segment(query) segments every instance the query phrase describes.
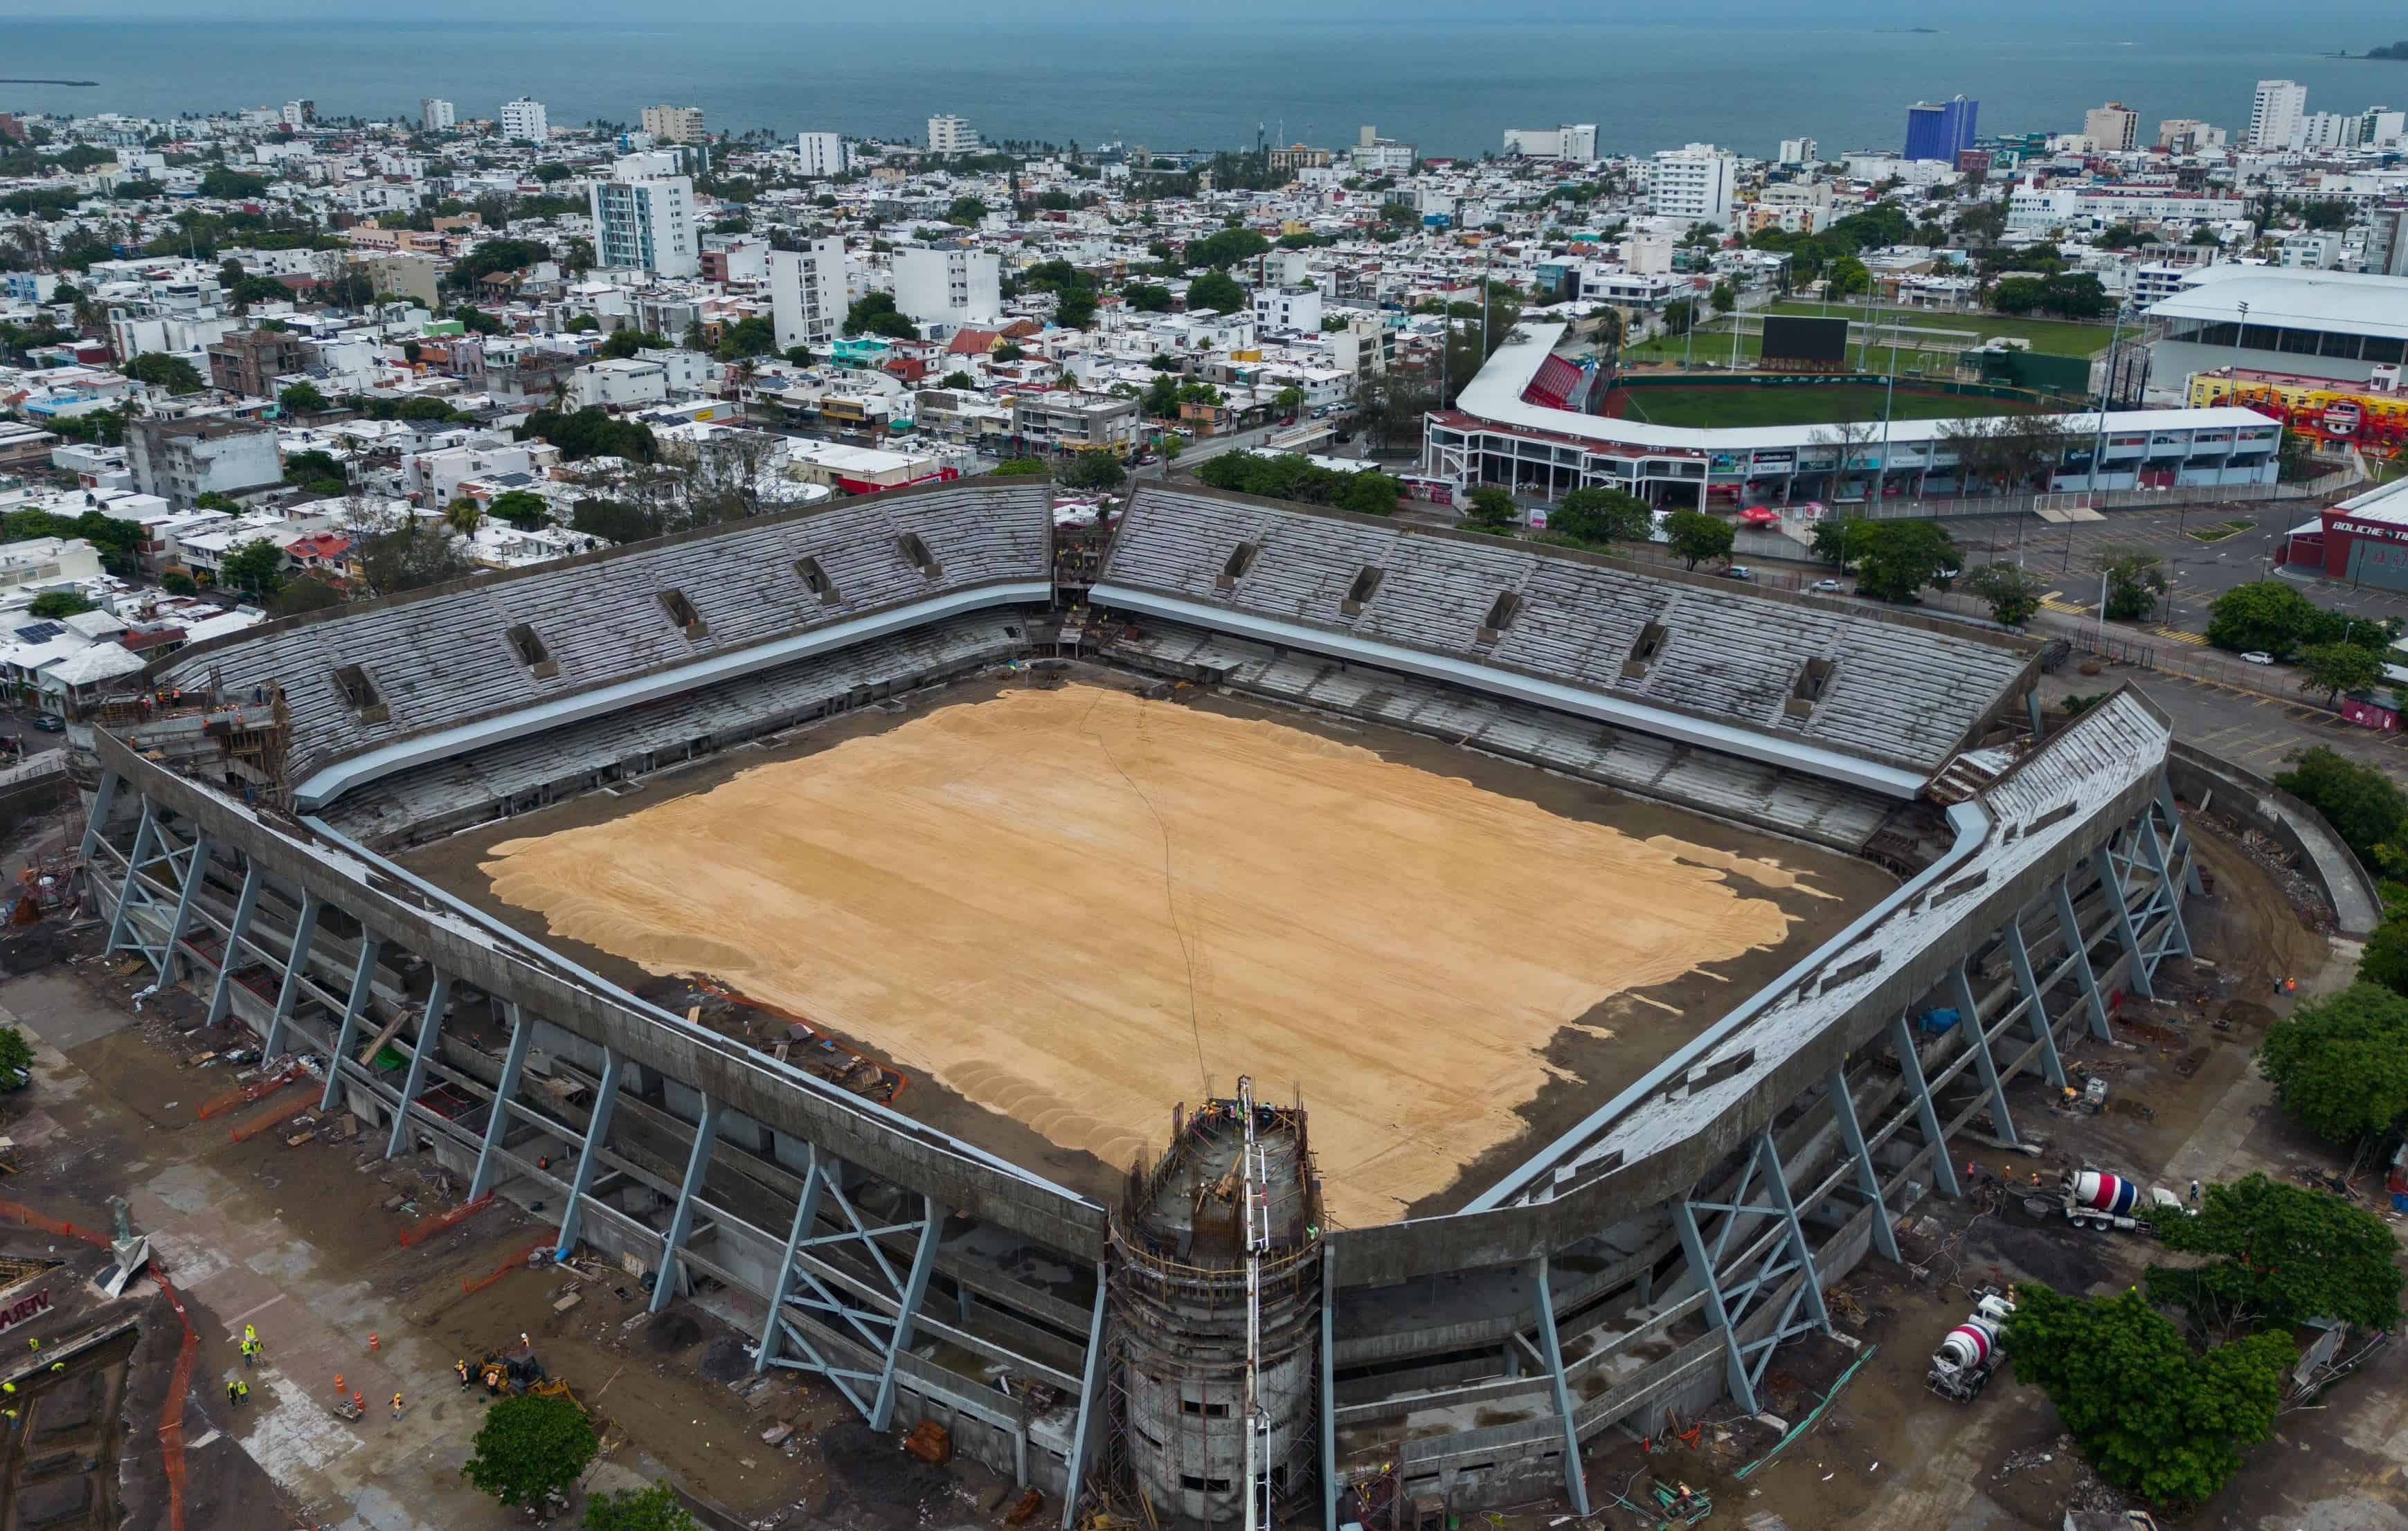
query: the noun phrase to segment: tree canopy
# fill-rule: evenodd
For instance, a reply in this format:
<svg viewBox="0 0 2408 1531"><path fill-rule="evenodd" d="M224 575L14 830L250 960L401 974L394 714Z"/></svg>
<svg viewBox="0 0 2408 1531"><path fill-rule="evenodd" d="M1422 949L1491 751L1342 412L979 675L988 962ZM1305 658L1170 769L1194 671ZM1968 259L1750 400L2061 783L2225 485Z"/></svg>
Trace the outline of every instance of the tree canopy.
<svg viewBox="0 0 2408 1531"><path fill-rule="evenodd" d="M36 595L27 606L27 614L35 619L52 620L75 615L93 609L93 602L77 591L53 590Z"/></svg>
<svg viewBox="0 0 2408 1531"><path fill-rule="evenodd" d="M1729 522L1693 509L1673 510L1665 522L1670 551L1684 559L1686 568L1694 570L1700 562L1727 559L1735 544L1735 530Z"/></svg>
<svg viewBox="0 0 2408 1531"><path fill-rule="evenodd" d="M1210 460L1197 470L1197 479L1211 487L1266 497L1334 507L1364 514L1392 515L1403 488L1394 478L1375 471L1354 473L1320 467L1303 454L1290 453L1266 457L1244 451L1230 451Z"/></svg>
<svg viewBox="0 0 2408 1531"><path fill-rule="evenodd" d="M1182 254L1187 265L1221 269L1264 253L1270 249L1270 242L1262 236L1246 229L1223 229L1206 237L1190 242Z"/></svg>
<svg viewBox="0 0 2408 1531"><path fill-rule="evenodd" d="M656 333L632 329L616 330L601 341L596 349L596 355L604 359L633 359L640 351L672 349L670 341Z"/></svg>
<svg viewBox="0 0 2408 1531"><path fill-rule="evenodd" d="M2161 557L2144 549L2108 549L2095 561L2105 588L2104 615L2108 621L2144 621L2154 616L2158 603L2170 587Z"/></svg>
<svg viewBox="0 0 2408 1531"><path fill-rule="evenodd" d="M461 1474L470 1483L511 1509L540 1510L550 1495L566 1493L598 1452L598 1440L582 1409L568 1399L530 1395L500 1399L489 1408Z"/></svg>
<svg viewBox="0 0 2408 1531"><path fill-rule="evenodd" d="M1856 568L1857 594L1894 603L1913 602L1923 588L1946 581L1960 565L1960 553L1952 537L1936 520L1902 519L1858 522L1849 539Z"/></svg>
<svg viewBox="0 0 2408 1531"><path fill-rule="evenodd" d="M2384 1220L2323 1189L2278 1182L2258 1172L2233 1183L2209 1185L2195 1214L2181 1209L2153 1209L2146 1217L2168 1251L2204 1258L2202 1263L2148 1267L2148 1294L2154 1302L2185 1309L2201 1332L2225 1335L2261 1325L2287 1328L2314 1320L2339 1320L2370 1331L2387 1331L2399 1324L2402 1274L2397 1262L2399 1241Z"/></svg>
<svg viewBox="0 0 2408 1531"><path fill-rule="evenodd" d="M280 408L287 413L306 413L325 410L329 406L329 402L321 391L308 381L305 380L285 387L278 395Z"/></svg>
<svg viewBox="0 0 2408 1531"><path fill-rule="evenodd" d="M2017 564L1997 561L1969 572L1960 582L1962 590L1988 603L1992 619L2009 626L2020 626L2038 611L2048 588L2046 581Z"/></svg>
<svg viewBox="0 0 2408 1531"><path fill-rule="evenodd" d="M164 390L172 394L185 394L200 391L207 383L190 362L179 356L160 352L145 352L122 364L119 370L126 377Z"/></svg>
<svg viewBox="0 0 2408 1531"><path fill-rule="evenodd" d="M641 1489L602 1493L590 1499L580 1521L580 1531L703 1531L701 1524L681 1504L673 1490L665 1483L655 1483Z"/></svg>
<svg viewBox="0 0 2408 1531"><path fill-rule="evenodd" d="M569 524L574 531L617 544L645 540L663 534L658 518L641 507L625 501L600 496L578 500L572 508Z"/></svg>
<svg viewBox="0 0 2408 1531"><path fill-rule="evenodd" d="M2300 652L2298 661L2300 688L2326 693L2328 705L2336 705L2342 693L2372 690L2385 680L2386 665L2382 652L2352 643L2330 642L2311 645Z"/></svg>
<svg viewBox="0 0 2408 1531"><path fill-rule="evenodd" d="M1568 493L1548 518L1548 533L1579 544L1595 545L1648 540L1653 531L1653 512L1643 500L1625 491L1601 487L1586 487Z"/></svg>
<svg viewBox="0 0 2408 1531"><path fill-rule="evenodd" d="M473 568L458 542L440 522L412 518L394 530L367 537L360 546L359 558L367 585L377 595L389 595L465 578Z"/></svg>
<svg viewBox="0 0 2408 1531"><path fill-rule="evenodd" d="M2408 795L2382 770L2351 760L2322 745L2299 753L2289 769L2276 776L2274 784L2315 807L2364 863L2389 875L2400 875L2402 824L2408 824Z"/></svg>
<svg viewBox="0 0 2408 1531"><path fill-rule="evenodd" d="M344 596L323 579L303 576L288 579L268 602L267 610L271 617L283 618L344 604Z"/></svg>
<svg viewBox="0 0 2408 1531"><path fill-rule="evenodd" d="M2029 1282L2016 1289L2017 1310L2009 1324L2005 1343L2016 1381L2042 1387L2094 1468L2108 1481L2158 1501L2187 1505L2209 1497L2241 1467L2241 1450L2271 1437L2286 1372L2297 1357L2289 1338L2280 1334L2255 1334L2195 1354L2174 1324L2154 1309L2136 1289L2105 1299L2061 1295L2042 1284Z"/></svg>
<svg viewBox="0 0 2408 1531"><path fill-rule="evenodd" d="M1096 491L1118 490L1125 480L1125 473L1117 456L1111 451L1099 449L1075 452L1058 477L1059 481L1068 488Z"/></svg>
<svg viewBox="0 0 2408 1531"><path fill-rule="evenodd" d="M494 498L487 508L487 514L523 529L540 526L551 519L550 506L541 496L525 490L510 490Z"/></svg>
<svg viewBox="0 0 2408 1531"><path fill-rule="evenodd" d="M2287 582L2269 579L2238 585L2219 595L2212 605L2206 635L2211 645L2234 651L2264 651L2281 660L2304 646L2344 641L2378 651L2401 635L2398 621L2357 617L2318 608Z"/></svg>
<svg viewBox="0 0 2408 1531"><path fill-rule="evenodd" d="M1190 310L1207 309L1222 313L1238 313L1245 311L1249 306L1244 289L1226 272L1214 269L1190 282L1187 300Z"/></svg>
<svg viewBox="0 0 2408 1531"><path fill-rule="evenodd" d="M221 582L258 598L265 599L275 594L283 583L282 570L285 560L283 550L271 540L262 537L244 543L229 551L223 559L221 570Z"/></svg>
<svg viewBox="0 0 2408 1531"><path fill-rule="evenodd" d="M852 304L844 320L843 332L848 336L872 335L899 339L920 339L921 333L916 323L897 309L893 293L884 292L870 292Z"/></svg>
<svg viewBox="0 0 2408 1531"><path fill-rule="evenodd" d="M547 409L533 412L516 433L518 440L543 439L559 448L564 461L577 461L596 456L615 456L638 462L656 462L660 449L650 428L640 422L613 416L601 408L590 407L567 412Z"/></svg>
<svg viewBox="0 0 2408 1531"><path fill-rule="evenodd" d="M2335 1146L2351 1147L2367 1136L2386 1133L2408 1119L2408 998L2376 982L2358 981L2337 994L2307 1003L2269 1027L2257 1054L2262 1070L2274 1086L2278 1101L2308 1129Z"/></svg>

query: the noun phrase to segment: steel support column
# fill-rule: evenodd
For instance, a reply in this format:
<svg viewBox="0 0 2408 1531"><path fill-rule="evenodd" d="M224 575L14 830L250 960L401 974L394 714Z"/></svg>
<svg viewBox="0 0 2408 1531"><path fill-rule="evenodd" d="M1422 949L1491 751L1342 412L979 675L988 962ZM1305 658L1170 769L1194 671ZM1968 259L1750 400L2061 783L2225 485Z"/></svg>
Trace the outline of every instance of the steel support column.
<svg viewBox="0 0 2408 1531"><path fill-rule="evenodd" d="M154 805L145 796L135 839L127 859L125 874L105 947L104 952L113 952L122 948L134 903L139 897L149 903L148 895L139 887L140 871L157 830Z"/></svg>
<svg viewBox="0 0 2408 1531"><path fill-rule="evenodd" d="M191 925L194 909L214 851L206 833L196 833L188 852L186 871L157 965L163 987L175 982L184 964L179 948Z"/></svg>
<svg viewBox="0 0 2408 1531"><path fill-rule="evenodd" d="M230 983L251 921L255 913L263 880L259 865L255 859L247 866L211 989L205 1025L213 1026L224 1020L230 1005Z"/></svg>
<svg viewBox="0 0 2408 1531"><path fill-rule="evenodd" d="M493 1187L496 1149L501 1147L509 1118L507 1102L516 1095L529 1045L532 1026L520 1016L515 1003L507 1007L504 1014L512 1023L512 1034L495 1089L468 1193L471 1202L490 1193Z"/></svg>
<svg viewBox="0 0 2408 1531"><path fill-rule="evenodd" d="M338 1097L344 1063L360 1022L366 1009L380 942L364 933L344 1011L328 1063L326 1083L320 1108L322 1111L332 1109Z"/></svg>
<svg viewBox="0 0 2408 1531"><path fill-rule="evenodd" d="M573 1252L577 1228L581 1217L583 1202L598 1161L597 1150L607 1136L620 1083L620 1061L615 1052L605 1048L603 1073L597 1085L586 1132L567 1194L556 1251L558 1257L565 1259Z"/></svg>
<svg viewBox="0 0 2408 1531"><path fill-rule="evenodd" d="M691 1231L694 1203L707 1171L716 1134L720 1107L707 1093L701 1095L701 1110L690 1153L663 1247L649 1309L655 1314L664 1309L674 1295L681 1252ZM585 1171L583 1164L580 1166L580 1177Z"/></svg>
<svg viewBox="0 0 2408 1531"><path fill-rule="evenodd" d="M98 780L80 849L82 858L88 865L93 863L103 841L106 823L115 808L116 795L124 780L112 772L104 771Z"/></svg>
<svg viewBox="0 0 2408 1531"><path fill-rule="evenodd" d="M2127 981L2131 991L2146 1000L2155 996L2127 897L2126 889L2113 852L2104 846L2093 853L2092 863L2113 920L2116 941L2128 957Z"/></svg>
<svg viewBox="0 0 2408 1531"><path fill-rule="evenodd" d="M1548 1257L1542 1254L1535 1263L1537 1324L1543 1360L1548 1371L1563 1439L1565 1488L1575 1515L1585 1519L1591 1512L1581 1459L1577 1420L1573 1413L1553 1306Z"/></svg>
<svg viewBox="0 0 2408 1531"><path fill-rule="evenodd" d="M1915 1103L1920 1128L1934 1151L1934 1185L1942 1194L1953 1198L1962 1195L1945 1138L1916 1051L1913 1031L1903 1013L1892 1019L1892 1040L1899 1056L1904 1086Z"/></svg>
<svg viewBox="0 0 2408 1531"><path fill-rule="evenodd" d="M2114 1041L2107 1007L2090 961L2087 945L2069 890L2061 879L2056 886L2054 896L2061 933L2072 960L2074 972L2084 994L2091 1019L2090 1032L2097 1040Z"/></svg>
<svg viewBox="0 0 2408 1531"><path fill-rule="evenodd" d="M1960 1025L1971 1027L1968 1040L1980 1077L1990 1098L1992 1114L1999 1137L2011 1146L2019 1143L2003 1094L2003 1084L1989 1046L1985 1020L1982 1017L1966 964L1960 961L1952 970L1951 985L1961 1012Z"/></svg>
<svg viewBox="0 0 2408 1531"><path fill-rule="evenodd" d="M438 968L433 976L429 994L400 1094L384 1155L388 1160L400 1153L406 1138L409 1109L418 1096L428 1057L438 1047L441 1024L449 1001L450 976Z"/></svg>
<svg viewBox="0 0 2408 1531"><path fill-rule="evenodd" d="M754 1370L756 1376L765 1372L773 1362L783 1306L793 1287L798 1249L816 1223L821 1185L818 1147L806 1143L807 1157L797 1208L769 1301Z"/></svg>
<svg viewBox="0 0 2408 1531"><path fill-rule="evenodd" d="M899 1355L909 1348L919 1309L924 1297L941 1235L944 1210L932 1196L923 1196L924 1223L910 1269L903 1288L893 1337L884 1360L882 1379L869 1422L871 1429L883 1431L891 1422L896 1387L895 1378Z"/></svg>
<svg viewBox="0 0 2408 1531"><path fill-rule="evenodd" d="M2056 1040L2054 1023L2046 1012L2044 999L2020 927L2020 913L2008 923L2002 941L2015 983L2025 1004L2028 1022L2041 1050L2044 1074L2051 1085L2061 1090L2067 1086L2067 1079Z"/></svg>
<svg viewBox="0 0 2408 1531"><path fill-rule="evenodd" d="M1805 1276L1799 1295L1813 1315L1815 1325L1828 1333L1830 1321L1812 1248L1799 1215L1775 1141L1769 1128L1758 1133L1758 1150L1764 1162L1770 1195L1786 1223L1795 1261Z"/></svg>
<svg viewBox="0 0 2408 1531"><path fill-rule="evenodd" d="M2170 851L2176 848L2171 836L2162 843L2149 814L2143 811L2142 838L2150 868L2157 878L2157 889L2153 895L2153 908L2161 904L2167 915L2167 950L2184 958L2191 957L2193 952L2181 908L2181 897L2172 875Z"/></svg>
<svg viewBox="0 0 2408 1531"><path fill-rule="evenodd" d="M1082 1373L1080 1401L1070 1438L1061 1526L1063 1531L1072 1531L1081 1498L1084 1465L1091 1433L1110 1411L1096 1409L1103 1386L1103 1345L1109 1294L1106 1267L1099 1260L1094 1267L1096 1295L1092 1313L1087 1352Z"/></svg>
<svg viewBox="0 0 2408 1531"><path fill-rule="evenodd" d="M1860 1191L1874 1212L1872 1238L1880 1253L1896 1264L1901 1260L1880 1177L1856 1113L1843 1066L1834 1066L1828 1077L1827 1088L1830 1096L1832 1113L1847 1149L1856 1163Z"/></svg>
<svg viewBox="0 0 2408 1531"><path fill-rule="evenodd" d="M1747 1413L1756 1412L1758 1407L1753 1384L1742 1359L1738 1339L1717 1280L1701 1238L1690 1204L1684 1196L1672 1203L1674 1223L1685 1257L1697 1278L1707 1307L1709 1323L1724 1334L1727 1379L1730 1392Z"/></svg>
<svg viewBox="0 0 2408 1531"><path fill-rule="evenodd" d="M2172 835L2172 850L2178 854L2187 844L2188 838L2169 778L2161 772L2156 797ZM2196 854L2180 855L2185 870L2185 886L2190 894L2203 896L2205 891Z"/></svg>
<svg viewBox="0 0 2408 1531"><path fill-rule="evenodd" d="M322 907L313 894L304 892L274 1009L263 1041L263 1058L278 1057L284 1031L294 1013L310 950Z"/></svg>

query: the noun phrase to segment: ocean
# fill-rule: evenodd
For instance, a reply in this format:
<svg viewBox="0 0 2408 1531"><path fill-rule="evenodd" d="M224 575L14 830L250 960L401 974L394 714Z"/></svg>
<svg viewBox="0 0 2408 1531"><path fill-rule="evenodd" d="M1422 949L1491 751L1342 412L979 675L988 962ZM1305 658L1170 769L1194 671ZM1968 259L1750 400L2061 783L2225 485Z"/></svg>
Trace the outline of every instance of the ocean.
<svg viewBox="0 0 2408 1531"><path fill-rule="evenodd" d="M677 20L597 17L564 21L329 20L301 12L278 21L72 20L0 15L0 75L97 79L95 89L0 84L0 109L165 114L312 98L326 115L412 116L422 95L452 99L463 117L490 115L523 92L547 102L554 124L633 121L647 103L699 104L713 129L825 130L916 139L932 112L963 114L985 137L1181 149L1251 145L1258 136L1342 146L1366 123L1434 155L1498 150L1504 128L1596 122L1605 152L1641 152L1699 140L1769 156L1782 137L1813 136L1825 152L1899 145L1907 103L1961 93L1979 99L1981 131L2080 130L2084 108L2116 99L2140 110L2144 139L2161 118L2199 117L2239 130L2259 77L2290 78L2309 85L2311 110L2349 110L2408 101L2408 63L2331 58L2332 49L2361 50L2408 25L2329 13L2311 26L2283 7L2210 23L2177 7L2138 7L2092 21L1961 21L1932 31L1811 24L1798 7L1761 21L1638 22L1622 20L1270 19L1037 18L1010 21L721 20L706 6Z"/></svg>

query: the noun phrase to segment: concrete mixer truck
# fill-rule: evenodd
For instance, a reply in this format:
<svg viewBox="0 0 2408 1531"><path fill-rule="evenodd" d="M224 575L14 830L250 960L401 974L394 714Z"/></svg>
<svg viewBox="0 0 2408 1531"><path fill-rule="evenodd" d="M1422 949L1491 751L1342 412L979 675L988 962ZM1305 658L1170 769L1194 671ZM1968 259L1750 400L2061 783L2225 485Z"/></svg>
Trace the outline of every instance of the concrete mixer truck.
<svg viewBox="0 0 2408 1531"><path fill-rule="evenodd" d="M2140 1225L2135 1212L2143 1204L2143 1187L2131 1179L2086 1166L2064 1172L2060 1181L2060 1200L2066 1218L2076 1225L2102 1229L2132 1230ZM2182 1198L2162 1188L2151 1188L2147 1194L2147 1204L2182 1209Z"/></svg>
<svg viewBox="0 0 2408 1531"><path fill-rule="evenodd" d="M2004 1358L2003 1334L2007 1321L2016 1309L2010 1295L1987 1287L1979 1297L1974 1310L1964 1322L1950 1330L1934 1354L1926 1381L1933 1393L1955 1401L1967 1402L1976 1397Z"/></svg>

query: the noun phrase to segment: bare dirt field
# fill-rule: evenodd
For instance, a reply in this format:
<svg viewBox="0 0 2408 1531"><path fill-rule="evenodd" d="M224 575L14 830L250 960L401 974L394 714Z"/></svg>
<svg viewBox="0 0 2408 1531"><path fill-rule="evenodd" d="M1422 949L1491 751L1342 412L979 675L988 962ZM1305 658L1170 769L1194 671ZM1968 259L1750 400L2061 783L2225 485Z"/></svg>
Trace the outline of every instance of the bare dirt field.
<svg viewBox="0 0 2408 1531"><path fill-rule="evenodd" d="M1644 1068L1861 908L1882 880L1841 857L1591 791L1574 813L1534 800L1559 780L1513 766L1510 784L1240 709L1147 701L1121 688L1000 689L733 775L627 814L515 822L512 836L418 858L544 931L657 974L707 974L890 1060L911 1079L898 1106L920 1116L931 1085L1105 1166L1125 1166L1163 1140L1171 1109L1251 1074L1267 1095L1302 1091L1337 1220L1384 1222L1455 1184L1469 1166L1543 1126L1542 1094L1595 1099Z"/></svg>

